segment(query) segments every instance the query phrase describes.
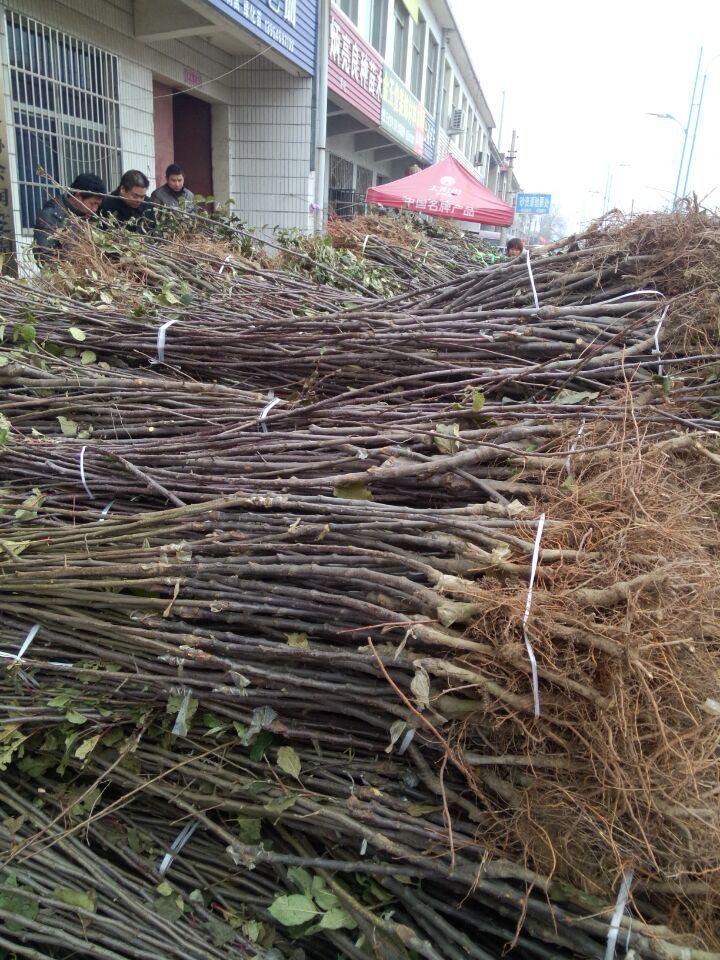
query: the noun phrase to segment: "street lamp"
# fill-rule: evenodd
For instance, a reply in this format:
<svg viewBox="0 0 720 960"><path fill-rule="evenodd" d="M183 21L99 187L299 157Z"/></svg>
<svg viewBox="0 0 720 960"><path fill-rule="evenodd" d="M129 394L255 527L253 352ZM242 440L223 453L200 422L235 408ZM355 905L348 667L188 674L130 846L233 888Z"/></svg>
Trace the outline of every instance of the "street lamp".
<svg viewBox="0 0 720 960"><path fill-rule="evenodd" d="M702 46L699 53L696 71L690 103L687 124L683 125L674 115L667 113L650 113L649 115L664 119L670 119L677 123L683 131L683 143L677 175L673 198L673 206L679 196L680 185L688 142L688 137L694 109L696 105L695 100L703 52ZM704 93L705 81L705 76L703 80L701 98L699 102L690 154L684 185L685 191L688 182L698 125L700 109L702 105L702 94Z"/></svg>

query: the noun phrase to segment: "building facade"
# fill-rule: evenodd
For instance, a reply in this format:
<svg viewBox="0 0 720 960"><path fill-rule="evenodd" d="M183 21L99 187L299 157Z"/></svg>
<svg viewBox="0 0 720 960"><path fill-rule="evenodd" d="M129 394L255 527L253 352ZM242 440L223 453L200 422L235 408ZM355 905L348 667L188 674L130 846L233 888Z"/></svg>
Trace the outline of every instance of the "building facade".
<svg viewBox="0 0 720 960"><path fill-rule="evenodd" d="M414 165L426 165L451 153L497 193L501 189L500 162L492 143L493 119L445 0L0 0L0 231L4 248L28 246L35 217L48 195L69 184L79 172L98 172L114 190L124 169L140 169L156 187L168 162L181 163L192 192L234 203L236 212L261 232L277 227L319 229L328 213L340 215L360 209L367 187L404 175Z"/></svg>
<svg viewBox="0 0 720 960"><path fill-rule="evenodd" d="M254 225L310 228L315 150L314 136L317 0L28 0L4 0L0 5L0 144L0 219L5 247L27 245L36 213L57 184L68 185L80 171L100 173L112 191L124 169L139 169L149 177L152 188L163 179L164 166L175 160L186 168L188 186L196 193L234 202L237 212Z"/></svg>
<svg viewBox="0 0 720 960"><path fill-rule="evenodd" d="M492 160L494 120L458 30L447 0L332 0L330 7L327 143L328 161L326 175L329 207L337 213L361 205L366 187L399 178L415 167L442 160L450 153L494 192L499 182Z"/></svg>

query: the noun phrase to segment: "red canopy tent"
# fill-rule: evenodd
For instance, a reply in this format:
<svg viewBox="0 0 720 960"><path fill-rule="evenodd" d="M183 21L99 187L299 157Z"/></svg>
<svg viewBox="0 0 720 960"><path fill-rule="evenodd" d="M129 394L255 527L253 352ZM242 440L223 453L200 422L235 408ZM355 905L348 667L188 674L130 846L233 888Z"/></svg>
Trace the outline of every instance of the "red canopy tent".
<svg viewBox="0 0 720 960"><path fill-rule="evenodd" d="M367 202L419 212L434 216L494 225L507 226L512 225L514 209L497 197L451 156L447 158L419 172L388 184L369 188L367 192Z"/></svg>

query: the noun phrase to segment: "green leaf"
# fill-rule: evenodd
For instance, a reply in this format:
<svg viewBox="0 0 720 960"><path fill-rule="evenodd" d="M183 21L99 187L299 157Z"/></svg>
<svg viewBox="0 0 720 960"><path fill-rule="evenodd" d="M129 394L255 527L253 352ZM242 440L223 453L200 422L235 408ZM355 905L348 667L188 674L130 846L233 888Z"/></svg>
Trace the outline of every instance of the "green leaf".
<svg viewBox="0 0 720 960"><path fill-rule="evenodd" d="M156 889L160 896L167 897L173 895L173 888L171 884L167 881L163 881L158 885Z"/></svg>
<svg viewBox="0 0 720 960"><path fill-rule="evenodd" d="M353 929L358 925L349 913L341 907L337 906L327 911L323 916L320 922L320 929L336 930L343 929Z"/></svg>
<svg viewBox="0 0 720 960"><path fill-rule="evenodd" d="M8 436L11 428L10 422L4 415L0 414L0 446L5 446L7 441Z"/></svg>
<svg viewBox="0 0 720 960"><path fill-rule="evenodd" d="M36 328L34 324L27 322L29 323L18 324L13 329L13 341L16 342L20 339L26 343L31 343L35 341L36 337Z"/></svg>
<svg viewBox="0 0 720 960"><path fill-rule="evenodd" d="M584 404L596 399L599 395L598 392L582 391L574 391L567 389L561 389L550 403L560 405L569 405Z"/></svg>
<svg viewBox="0 0 720 960"><path fill-rule="evenodd" d="M335 894L326 888L315 890L314 896L315 901L321 909L325 911L334 909L335 907L339 906L339 901Z"/></svg>
<svg viewBox="0 0 720 960"><path fill-rule="evenodd" d="M96 361L97 357L95 352L91 350L87 349L82 351L80 355L80 360L82 365L88 365L93 363Z"/></svg>
<svg viewBox="0 0 720 960"><path fill-rule="evenodd" d="M279 922L285 926L292 927L299 926L313 919L318 914L318 909L310 898L304 895L297 894L278 897L269 907L270 914Z"/></svg>
<svg viewBox="0 0 720 960"><path fill-rule="evenodd" d="M172 922L177 921L183 914L182 898L167 897L159 896L153 902L153 910L160 916Z"/></svg>
<svg viewBox="0 0 720 960"><path fill-rule="evenodd" d="M265 804L265 810L272 815L278 815L290 808L296 803L298 796L296 795L289 795L276 798Z"/></svg>
<svg viewBox="0 0 720 960"><path fill-rule="evenodd" d="M442 806L437 804L429 803L416 803L408 805L407 812L410 816L417 817L421 817L431 813L434 813L442 810Z"/></svg>
<svg viewBox="0 0 720 960"><path fill-rule="evenodd" d="M39 908L37 901L31 899L18 890L16 879L12 876L6 880L5 884L0 890L0 908L13 916L3 921L7 931L15 933L23 930L25 926L21 919L34 920L38 914Z"/></svg>
<svg viewBox="0 0 720 960"><path fill-rule="evenodd" d="M69 723L73 724L78 725L84 724L88 718L84 716L72 707L64 714Z"/></svg>
<svg viewBox="0 0 720 960"><path fill-rule="evenodd" d="M303 649L307 649L310 647L307 633L303 632L299 632L297 633L291 633L287 635L287 641L289 646Z"/></svg>
<svg viewBox="0 0 720 960"><path fill-rule="evenodd" d="M263 757L267 749L273 741L273 734L267 731L261 731L258 735L250 751L249 758L255 762L259 762Z"/></svg>
<svg viewBox="0 0 720 960"><path fill-rule="evenodd" d="M63 416L58 416L57 419L60 425L62 434L66 436L75 436L78 431L78 424L74 421Z"/></svg>
<svg viewBox="0 0 720 960"><path fill-rule="evenodd" d="M440 453L452 455L458 452L459 444L457 439L460 435L460 427L458 422L453 422L449 424L439 423L436 427L436 434L434 441L436 447Z"/></svg>
<svg viewBox="0 0 720 960"><path fill-rule="evenodd" d="M366 500L370 501L374 500L373 494L363 482L354 482L356 483L338 484L333 487L333 495L341 499L362 500Z"/></svg>
<svg viewBox="0 0 720 960"><path fill-rule="evenodd" d="M74 756L79 759L83 760L95 749L103 734L99 734L86 739L79 745L75 751Z"/></svg>
<svg viewBox="0 0 720 960"><path fill-rule="evenodd" d="M298 780L302 766L301 761L296 751L292 747L284 746L278 749L277 760L277 766L284 772Z"/></svg>
<svg viewBox="0 0 720 960"><path fill-rule="evenodd" d="M31 545L32 541L15 541L3 539L0 539L0 547L14 556L18 556Z"/></svg>
<svg viewBox="0 0 720 960"><path fill-rule="evenodd" d="M71 699L71 694L66 692L57 695L48 701L48 706L62 708L66 706Z"/></svg>
<svg viewBox="0 0 720 960"><path fill-rule="evenodd" d="M292 867L287 870L288 879L295 884L302 893L308 895L312 894L313 877L307 870L301 867Z"/></svg>
<svg viewBox="0 0 720 960"><path fill-rule="evenodd" d="M258 818L242 817L238 817L236 821L238 825L238 835L244 844L252 844L260 842L262 836L261 832L262 826L262 819Z"/></svg>
<svg viewBox="0 0 720 960"><path fill-rule="evenodd" d="M472 398L472 408L473 412L480 412L485 404L485 396L482 390L473 389L471 394Z"/></svg>
<svg viewBox="0 0 720 960"><path fill-rule="evenodd" d="M236 939L237 935L236 931L228 924L213 918L207 922L207 929L213 944L217 947L221 947L226 945Z"/></svg>
<svg viewBox="0 0 720 960"><path fill-rule="evenodd" d="M89 912L95 912L96 906L95 902L96 896L95 891L89 891L83 892L64 887L57 887L53 892L53 898L69 905L83 909Z"/></svg>
<svg viewBox="0 0 720 960"><path fill-rule="evenodd" d="M86 340L86 336L85 332L81 329L77 327L68 327L68 332L72 338L76 340L81 342Z"/></svg>
<svg viewBox="0 0 720 960"><path fill-rule="evenodd" d="M242 924L241 929L246 938L255 944L259 944L265 931L264 925L256 920L248 920Z"/></svg>
<svg viewBox="0 0 720 960"><path fill-rule="evenodd" d="M9 355L5 353L0 353L0 367L6 366L10 363L11 359Z"/></svg>
<svg viewBox="0 0 720 960"><path fill-rule="evenodd" d="M43 504L45 497L38 487L32 489L32 494L24 500L19 508L15 511L14 515L17 519L24 520L34 519L37 515L39 509Z"/></svg>

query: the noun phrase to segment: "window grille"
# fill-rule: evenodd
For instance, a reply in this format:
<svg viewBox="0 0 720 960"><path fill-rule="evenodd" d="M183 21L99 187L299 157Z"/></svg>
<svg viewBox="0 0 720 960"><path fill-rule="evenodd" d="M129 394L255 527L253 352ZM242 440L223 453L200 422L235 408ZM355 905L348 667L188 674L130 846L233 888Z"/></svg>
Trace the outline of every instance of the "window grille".
<svg viewBox="0 0 720 960"><path fill-rule="evenodd" d="M356 214L362 214L367 210L365 201L368 189L373 186L373 172L371 169L358 165L356 169L356 192L358 200L358 204L354 212Z"/></svg>
<svg viewBox="0 0 720 960"><path fill-rule="evenodd" d="M58 192L52 181L68 186L79 173L94 173L103 178L111 191L119 180L121 169L119 122L118 62L113 55L15 12L7 12L7 37L13 119L15 131L17 172L22 229L30 229L47 197Z"/></svg>

